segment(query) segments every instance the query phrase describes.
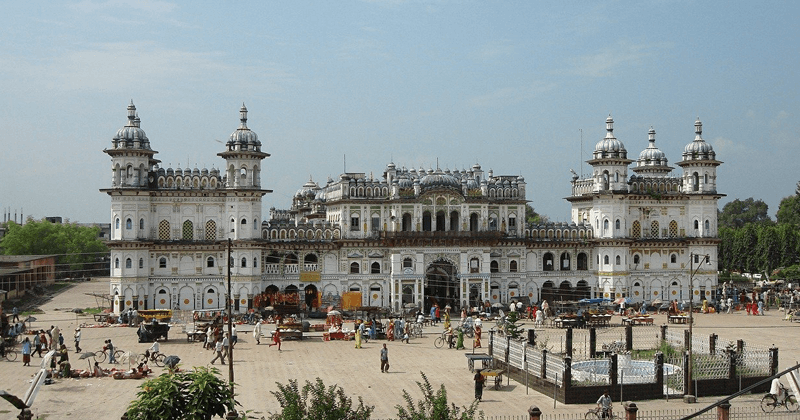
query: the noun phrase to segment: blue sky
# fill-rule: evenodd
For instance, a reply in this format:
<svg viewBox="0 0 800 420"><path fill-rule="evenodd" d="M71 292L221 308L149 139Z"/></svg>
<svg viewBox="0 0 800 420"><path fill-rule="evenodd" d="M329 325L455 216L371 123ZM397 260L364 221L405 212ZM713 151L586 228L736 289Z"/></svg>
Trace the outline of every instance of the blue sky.
<svg viewBox="0 0 800 420"><path fill-rule="evenodd" d="M0 15L0 169L0 206L37 217L60 216L82 222L109 222L109 198L97 190L111 186L110 158L102 152L126 120L126 105L133 99L145 130L164 167L222 167L222 144L238 125L238 110L243 101L249 109L249 123L270 155L262 172L262 185L275 191L264 199L265 216L270 207L288 208L293 194L311 177L321 183L342 173L345 154L348 171L380 175L388 162L408 167L468 168L477 162L498 175L524 175L533 207L556 222L569 220L570 168L587 175L586 159L605 132L605 117L613 114L616 134L634 160L647 145L647 131L654 126L657 143L673 166L694 136L694 120L701 117L705 136L722 162L717 181L723 204L735 198L763 198L773 218L781 198L792 194L800 178L799 141L800 2L662 1L625 2L341 1L295 2L178 2L113 0L70 2L9 2Z"/></svg>

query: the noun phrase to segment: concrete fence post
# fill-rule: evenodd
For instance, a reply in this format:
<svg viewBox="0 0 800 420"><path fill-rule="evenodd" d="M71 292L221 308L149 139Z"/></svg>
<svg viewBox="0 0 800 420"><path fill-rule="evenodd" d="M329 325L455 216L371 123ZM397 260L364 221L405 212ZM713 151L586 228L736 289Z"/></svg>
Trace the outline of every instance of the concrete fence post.
<svg viewBox="0 0 800 420"><path fill-rule="evenodd" d="M631 402L625 402L623 405L625 412L625 420L636 420L637 416L638 408L635 403Z"/></svg>
<svg viewBox="0 0 800 420"><path fill-rule="evenodd" d="M540 420L541 418L542 413L540 409L536 406L532 406L528 409L529 419L530 420Z"/></svg>
<svg viewBox="0 0 800 420"><path fill-rule="evenodd" d="M618 375L618 354L615 353L611 355L610 359L609 376L610 382L612 389L616 389L619 380Z"/></svg>
<svg viewBox="0 0 800 420"><path fill-rule="evenodd" d="M568 357L572 357L573 355L573 329L572 327L568 327L566 331L565 346L565 352Z"/></svg>
<svg viewBox="0 0 800 420"><path fill-rule="evenodd" d="M542 362L540 375L542 379L546 379L546 375L547 369L546 370L547 360L547 353L548 353L547 349L543 349L542 352Z"/></svg>
<svg viewBox="0 0 800 420"><path fill-rule="evenodd" d="M664 380L664 354L658 351L655 355L655 373L656 383L659 388L663 390Z"/></svg>
<svg viewBox="0 0 800 420"><path fill-rule="evenodd" d="M665 323L663 326L662 324L660 328L661 334L661 340L665 340L668 338L666 338L668 326Z"/></svg>
<svg viewBox="0 0 800 420"><path fill-rule="evenodd" d="M709 342L710 352L711 356L716 354L716 346L718 338L718 336L717 335L712 333L709 337Z"/></svg>
<svg viewBox="0 0 800 420"><path fill-rule="evenodd" d="M495 331L491 330L489 332L489 339L488 354L489 356L493 356L493 351L494 335Z"/></svg>
<svg viewBox="0 0 800 420"><path fill-rule="evenodd" d="M625 347L626 351L631 352L633 348L633 326L629 324L630 325L626 325L625 330L625 342L626 340Z"/></svg>
<svg viewBox="0 0 800 420"><path fill-rule="evenodd" d="M769 352L770 374L770 375L774 375L777 374L778 370L778 348L774 347L770 347Z"/></svg>
<svg viewBox="0 0 800 420"><path fill-rule="evenodd" d="M597 341L596 328L594 327L590 327L589 332L589 357L591 358L595 358L596 356L596 347Z"/></svg>
<svg viewBox="0 0 800 420"><path fill-rule="evenodd" d="M727 402L726 402L717 406L717 420L729 420L730 416L730 410L731 404Z"/></svg>

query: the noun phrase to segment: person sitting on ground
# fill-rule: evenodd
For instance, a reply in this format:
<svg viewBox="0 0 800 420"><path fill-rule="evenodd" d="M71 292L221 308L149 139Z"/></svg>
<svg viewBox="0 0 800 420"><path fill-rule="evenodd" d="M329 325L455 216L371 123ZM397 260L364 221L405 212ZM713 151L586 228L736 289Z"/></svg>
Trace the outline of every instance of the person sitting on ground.
<svg viewBox="0 0 800 420"><path fill-rule="evenodd" d="M92 376L97 377L104 377L108 375L108 371L105 370L101 368L100 369L99 362L95 361L93 369Z"/></svg>

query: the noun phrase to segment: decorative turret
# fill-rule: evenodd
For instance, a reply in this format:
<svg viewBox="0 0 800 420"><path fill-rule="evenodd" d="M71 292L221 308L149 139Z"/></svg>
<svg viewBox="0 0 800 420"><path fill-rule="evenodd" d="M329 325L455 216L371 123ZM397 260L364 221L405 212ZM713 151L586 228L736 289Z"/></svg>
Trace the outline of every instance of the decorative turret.
<svg viewBox="0 0 800 420"><path fill-rule="evenodd" d="M593 168L594 188L593 192L608 191L622 191L627 189L627 166L633 161L627 158L627 152L623 143L616 138L613 133L613 119L610 114L606 121L606 136L596 144L592 159L587 161Z"/></svg>
<svg viewBox="0 0 800 420"><path fill-rule="evenodd" d="M671 172L673 168L668 166L668 161L664 152L659 149L655 143L655 130L651 127L648 133L648 147L641 152L635 166L632 170L638 174L643 175L666 176Z"/></svg>
<svg viewBox="0 0 800 420"><path fill-rule="evenodd" d="M139 126L142 124L132 100L127 108L127 123L117 131L112 140L112 147L103 151L112 157L112 188L145 188L149 186L150 180L149 175L152 169L159 161L153 158L156 152L151 149L149 141L143 129Z"/></svg>
<svg viewBox="0 0 800 420"><path fill-rule="evenodd" d="M716 193L716 169L722 162L716 160L716 155L712 146L704 141L702 137L702 123L698 117L695 123L695 137L693 141L685 146L682 156L682 161L677 165L683 168L683 192L688 193Z"/></svg>

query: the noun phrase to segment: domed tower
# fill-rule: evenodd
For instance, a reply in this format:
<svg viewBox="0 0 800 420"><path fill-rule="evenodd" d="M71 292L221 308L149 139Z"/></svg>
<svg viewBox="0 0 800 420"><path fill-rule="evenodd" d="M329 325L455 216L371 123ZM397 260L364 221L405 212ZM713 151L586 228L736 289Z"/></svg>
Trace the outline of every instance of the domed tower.
<svg viewBox="0 0 800 420"><path fill-rule="evenodd" d="M226 146L226 151L217 154L226 161L225 166L226 180L225 189L229 192L226 207L227 218L230 224L228 231L231 238L236 239L249 239L259 237L260 233L258 227L261 221L261 196L272 191L261 189L260 179L261 161L270 155L261 151L261 144L256 133L247 127L247 109L244 104L240 109L240 126L231 134Z"/></svg>
<svg viewBox="0 0 800 420"><path fill-rule="evenodd" d="M674 169L668 166L668 161L664 152L659 149L655 144L655 130L651 127L648 133L648 147L641 152L635 166L632 170L640 175L666 176Z"/></svg>
<svg viewBox="0 0 800 420"><path fill-rule="evenodd" d="M683 184L682 188L684 193L695 194L716 194L716 169L722 162L716 160L716 156L711 145L705 142L702 137L702 123L698 118L695 123L695 131L696 135L694 140L685 146L682 156L682 161L677 164L683 169Z"/></svg>
<svg viewBox="0 0 800 420"><path fill-rule="evenodd" d="M112 148L103 150L112 158L112 189L136 189L149 188L149 173L159 161L153 158L157 152L151 149L149 141L143 129L140 128L140 121L135 106L132 101L127 108L127 124L119 129L112 140Z"/></svg>
<svg viewBox="0 0 800 420"><path fill-rule="evenodd" d="M593 192L610 191L627 191L627 166L633 161L627 158L627 152L623 143L616 138L613 133L613 118L609 115L606 121L606 127L607 131L606 136L596 144L592 159L587 161L593 168L594 185Z"/></svg>

